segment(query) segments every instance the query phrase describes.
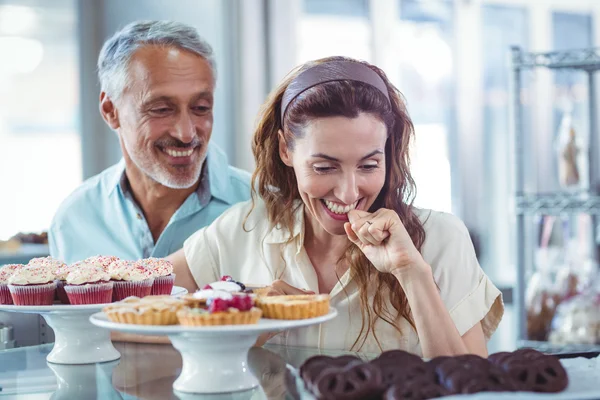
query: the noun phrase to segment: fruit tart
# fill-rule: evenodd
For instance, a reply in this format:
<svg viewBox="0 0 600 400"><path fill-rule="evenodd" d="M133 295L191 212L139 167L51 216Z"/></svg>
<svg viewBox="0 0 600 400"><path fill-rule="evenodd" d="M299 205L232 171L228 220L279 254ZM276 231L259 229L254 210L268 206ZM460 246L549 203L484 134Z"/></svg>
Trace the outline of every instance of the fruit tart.
<svg viewBox="0 0 600 400"><path fill-rule="evenodd" d="M262 314L261 310L255 307L253 299L247 294L243 293L233 293L211 289L205 289L197 292L193 295L205 301L205 305L192 307L185 307L177 312L177 317L181 325L190 326L240 325L257 323Z"/></svg>
<svg viewBox="0 0 600 400"><path fill-rule="evenodd" d="M182 297L186 302L187 305L192 308L205 308L207 304L207 300L215 295L215 293L225 292L234 294L249 293L244 284L236 281L230 276L223 276L220 280L206 285L200 290L192 294L187 294Z"/></svg>

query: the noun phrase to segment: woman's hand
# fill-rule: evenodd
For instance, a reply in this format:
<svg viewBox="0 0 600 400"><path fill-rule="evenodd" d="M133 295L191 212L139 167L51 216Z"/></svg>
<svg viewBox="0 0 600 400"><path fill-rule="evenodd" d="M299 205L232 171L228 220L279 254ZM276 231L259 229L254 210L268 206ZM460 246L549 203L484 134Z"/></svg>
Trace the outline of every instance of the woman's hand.
<svg viewBox="0 0 600 400"><path fill-rule="evenodd" d="M349 222L345 223L344 227L349 239L358 246L365 255L380 272L396 274L423 266L424 261L421 255L414 245L409 235L396 212L391 210L382 208L372 213L360 210L353 210L348 213Z"/></svg>
<svg viewBox="0 0 600 400"><path fill-rule="evenodd" d="M269 286L263 289L261 287L261 293L266 296L289 295L295 295L314 294L314 292L309 290L304 289L300 289L290 285L282 280L276 280Z"/></svg>

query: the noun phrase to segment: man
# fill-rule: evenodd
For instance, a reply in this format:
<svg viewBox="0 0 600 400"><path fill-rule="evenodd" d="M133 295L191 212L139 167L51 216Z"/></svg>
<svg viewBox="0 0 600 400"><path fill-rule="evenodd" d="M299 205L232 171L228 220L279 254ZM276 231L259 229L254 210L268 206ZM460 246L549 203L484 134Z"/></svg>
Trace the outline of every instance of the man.
<svg viewBox="0 0 600 400"><path fill-rule="evenodd" d="M249 174L228 165L226 155L213 144L209 145L213 123L213 108L216 73L212 50L193 28L179 23L162 21L133 22L104 43L98 59L98 74L101 86L100 111L107 125L117 133L123 155L122 161L86 181L63 202L55 216L49 231L50 254L70 264L94 255L112 255L127 259L167 256L182 247L183 241L200 228L209 224L232 204L249 199L250 193Z"/></svg>

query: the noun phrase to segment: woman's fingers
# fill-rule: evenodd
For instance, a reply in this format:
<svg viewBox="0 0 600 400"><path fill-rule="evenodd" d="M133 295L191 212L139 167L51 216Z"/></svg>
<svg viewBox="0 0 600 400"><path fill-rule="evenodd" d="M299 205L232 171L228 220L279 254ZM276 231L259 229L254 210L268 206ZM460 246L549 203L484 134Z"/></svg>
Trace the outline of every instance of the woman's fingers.
<svg viewBox="0 0 600 400"><path fill-rule="evenodd" d="M389 235L389 231L386 229L389 224L388 218L386 214L377 212L371 214L362 211L354 210L349 213L350 228L356 238L350 237L346 228L346 232L351 240L355 243L357 238L362 244L369 245L379 246Z"/></svg>
<svg viewBox="0 0 600 400"><path fill-rule="evenodd" d="M264 295L269 296L273 296L284 295L284 293L271 286L270 286L266 289L268 289Z"/></svg>
<svg viewBox="0 0 600 400"><path fill-rule="evenodd" d="M361 244L360 240L356 234L353 230L351 225L349 222L345 222L347 223L344 223L344 228L349 240L358 246Z"/></svg>
<svg viewBox="0 0 600 400"><path fill-rule="evenodd" d="M365 221L362 226L358 230L358 236L365 244L369 244L377 246L382 242L375 238L371 231L375 231L374 227L376 227L372 221Z"/></svg>
<svg viewBox="0 0 600 400"><path fill-rule="evenodd" d="M301 289L295 287L290 285L286 282L282 280L276 280L271 284L271 288L278 293L284 295L295 295L310 294L314 294L314 292L309 290Z"/></svg>

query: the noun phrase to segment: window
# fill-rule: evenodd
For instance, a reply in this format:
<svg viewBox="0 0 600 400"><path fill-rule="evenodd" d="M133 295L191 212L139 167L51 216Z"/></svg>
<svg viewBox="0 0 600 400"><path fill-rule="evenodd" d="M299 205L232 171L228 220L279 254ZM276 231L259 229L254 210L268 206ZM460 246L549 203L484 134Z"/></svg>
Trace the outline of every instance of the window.
<svg viewBox="0 0 600 400"><path fill-rule="evenodd" d="M290 7L296 26L289 34L290 38L285 49L293 48L297 64L314 58L337 54L364 59L382 67L404 95L415 126L416 140L411 150L412 170L417 186L416 206L457 213L464 220L476 243L480 263L493 280L502 285L513 285L516 277L512 249L514 147L510 136L513 127L509 112L512 105L511 93L510 46L518 46L527 51L545 51L583 48L595 45L593 25L600 6L584 0L551 0L540 2L512 0L453 1L447 0L289 0L291 4L301 3L302 14L294 13L299 7ZM556 133L563 117L562 105L568 98L572 103L574 123L582 141L581 154L585 154L586 136L589 129L589 105L585 73L577 72L568 73L532 70L524 73L521 91L523 128L528 134L523 143L528 152L526 171L527 190L548 191L557 189ZM582 168L582 181L587 179L586 168Z"/></svg>
<svg viewBox="0 0 600 400"><path fill-rule="evenodd" d="M371 39L368 8L367 0L303 0L303 13L298 24L298 45L297 58L298 64L311 60L334 55L350 57L367 61L371 61Z"/></svg>
<svg viewBox="0 0 600 400"><path fill-rule="evenodd" d="M417 139L412 150L412 171L417 187L416 206L446 211L451 209L450 165L448 155L448 136L451 130L452 110L452 53L450 44L452 40L452 4L444 1L424 2L411 0L399 2L399 16L393 19L394 48L389 50L398 54L396 65L386 71L390 79L407 98L409 111L414 123ZM377 63L373 58L372 26L375 22L369 8L369 2L364 0L303 0L303 13L298 22L298 40L297 63L332 55L342 55Z"/></svg>
<svg viewBox="0 0 600 400"><path fill-rule="evenodd" d="M528 49L527 12L525 8L489 5L482 7L482 17L483 41L486 51L482 51L483 62L484 118L484 161L486 159L484 176L488 177L484 183L484 199L487 219L482 232L482 244L483 250L480 262L487 267L492 279L498 282L514 282L516 278L514 269L509 267L512 263L511 247L512 241L510 220L505 216L510 215L510 199L511 169L507 167L511 161L510 155L514 152L509 139L509 133L512 128L509 116L509 106L512 100L510 89L510 46L518 46L524 49ZM527 114L527 107L524 107L524 114ZM528 85L528 80L524 80L523 84ZM529 118L523 117L524 122Z"/></svg>
<svg viewBox="0 0 600 400"><path fill-rule="evenodd" d="M404 0L399 2L399 17L396 21L394 40L399 61L397 77L391 76L393 82L407 99L409 113L414 123L416 139L411 154L411 169L417 188L415 204L420 207L451 212L451 176L448 144L452 132L453 110L453 56L452 52L453 32L452 20L453 8L451 2L439 1L430 1Z"/></svg>
<svg viewBox="0 0 600 400"><path fill-rule="evenodd" d="M0 199L0 239L6 239L20 231L37 232L47 229L59 204L82 180L80 137L76 127L78 113L79 79L78 75L76 5L74 0L57 0L50 2L40 0L4 2L0 5L0 52L3 56L0 65L0 182L2 189Z"/></svg>

